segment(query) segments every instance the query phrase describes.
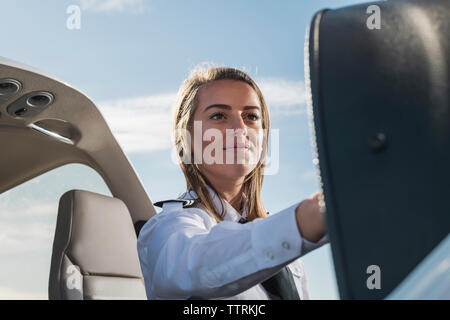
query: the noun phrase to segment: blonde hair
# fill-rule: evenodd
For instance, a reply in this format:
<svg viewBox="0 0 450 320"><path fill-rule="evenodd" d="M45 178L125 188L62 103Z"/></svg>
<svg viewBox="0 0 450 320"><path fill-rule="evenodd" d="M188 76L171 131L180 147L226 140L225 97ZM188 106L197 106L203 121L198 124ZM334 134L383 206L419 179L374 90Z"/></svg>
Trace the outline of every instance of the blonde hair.
<svg viewBox="0 0 450 320"><path fill-rule="evenodd" d="M193 153L190 143L183 133L192 128L193 116L198 104L198 99L197 97L200 87L213 81L222 80L231 80L242 81L251 86L258 95L261 108L262 127L264 131L264 139L262 147L262 154L255 168L245 177L242 189L242 191L246 198L248 209L248 214L247 219L250 221L256 218L263 218L268 215L262 203L261 196L261 190L264 177L264 171L268 144L269 122L269 117L267 105L263 96L260 90L256 84L246 73L235 68L217 67L210 63L202 63L192 70L189 76L183 83L179 89L175 106L174 131L175 144L180 162L180 166L184 174L186 181L187 190L192 189L198 196L198 202L205 207L206 210L210 212L217 222L223 221L224 207L223 199L220 198L222 207L220 212L215 206L206 186L208 186L218 194L216 190L200 170L195 163L187 163L183 160L188 153L191 157Z"/></svg>

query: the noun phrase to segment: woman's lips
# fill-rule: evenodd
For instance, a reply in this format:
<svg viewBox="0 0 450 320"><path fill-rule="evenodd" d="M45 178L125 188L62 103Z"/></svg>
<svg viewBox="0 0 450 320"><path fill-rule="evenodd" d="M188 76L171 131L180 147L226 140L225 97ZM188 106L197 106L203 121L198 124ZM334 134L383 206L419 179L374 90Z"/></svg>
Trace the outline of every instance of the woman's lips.
<svg viewBox="0 0 450 320"><path fill-rule="evenodd" d="M249 148L248 146L244 146L242 147L234 147L224 148L224 150L248 150Z"/></svg>

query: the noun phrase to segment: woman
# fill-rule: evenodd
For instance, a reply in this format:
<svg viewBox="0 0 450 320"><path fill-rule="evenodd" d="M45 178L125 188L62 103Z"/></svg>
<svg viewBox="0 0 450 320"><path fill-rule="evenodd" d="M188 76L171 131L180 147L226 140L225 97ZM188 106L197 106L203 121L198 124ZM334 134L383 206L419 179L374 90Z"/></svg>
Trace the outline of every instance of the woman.
<svg viewBox="0 0 450 320"><path fill-rule="evenodd" d="M148 221L141 230L138 240L138 250L148 298L153 299L307 299L308 295L302 262L297 258L327 242L323 212L319 204L319 193L276 214L267 214L261 201L261 191L269 133L269 114L263 95L254 81L244 72L231 68L208 68L195 70L180 88L176 105L175 120L175 142L180 160L180 165L186 179L187 191L177 199L154 203L162 206L163 210Z"/></svg>

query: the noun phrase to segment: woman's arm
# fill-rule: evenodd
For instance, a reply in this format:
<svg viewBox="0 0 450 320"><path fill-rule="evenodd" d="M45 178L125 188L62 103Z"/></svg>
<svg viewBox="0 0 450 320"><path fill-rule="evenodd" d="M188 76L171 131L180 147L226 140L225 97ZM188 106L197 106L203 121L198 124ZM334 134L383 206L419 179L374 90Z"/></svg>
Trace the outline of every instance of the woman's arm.
<svg viewBox="0 0 450 320"><path fill-rule="evenodd" d="M161 213L150 220L143 228L139 237L138 246L141 265L146 284L148 298L186 299L192 296L215 298L231 296L246 290L273 275L284 266L304 254L305 243L299 232L297 225L296 209L300 204L296 204L264 219L257 219L244 225L230 221L224 221L211 227L209 214L199 208L176 209L171 212ZM311 250L311 242L308 242L308 250Z"/></svg>

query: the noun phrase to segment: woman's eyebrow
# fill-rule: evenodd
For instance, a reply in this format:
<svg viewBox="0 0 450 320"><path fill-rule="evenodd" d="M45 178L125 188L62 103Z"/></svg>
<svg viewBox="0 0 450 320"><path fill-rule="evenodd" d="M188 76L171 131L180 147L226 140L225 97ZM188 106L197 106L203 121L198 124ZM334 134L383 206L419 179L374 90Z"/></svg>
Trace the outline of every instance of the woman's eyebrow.
<svg viewBox="0 0 450 320"><path fill-rule="evenodd" d="M213 104L205 108L203 112L206 112L208 109L215 108L213 107L229 110L233 109L232 108L230 105L222 104ZM253 109L261 109L257 106L246 106L245 105L244 110Z"/></svg>

